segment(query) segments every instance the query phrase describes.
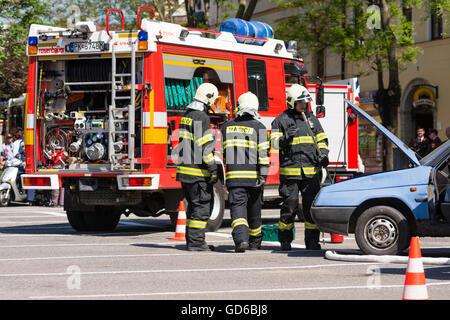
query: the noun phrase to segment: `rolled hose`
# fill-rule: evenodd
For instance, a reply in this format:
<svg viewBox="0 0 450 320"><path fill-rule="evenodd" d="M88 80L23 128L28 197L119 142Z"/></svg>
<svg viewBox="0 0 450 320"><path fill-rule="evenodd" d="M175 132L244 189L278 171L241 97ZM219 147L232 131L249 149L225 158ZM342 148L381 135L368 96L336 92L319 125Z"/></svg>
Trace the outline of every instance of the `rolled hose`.
<svg viewBox="0 0 450 320"><path fill-rule="evenodd" d="M325 252L325 258L329 260L343 261L352 262L362 262L385 263L393 263L408 264L409 256L379 255L362 255L342 254L338 254L337 252L329 250ZM437 258L431 257L422 257L423 264L434 265L450 265L450 258L438 257Z"/></svg>

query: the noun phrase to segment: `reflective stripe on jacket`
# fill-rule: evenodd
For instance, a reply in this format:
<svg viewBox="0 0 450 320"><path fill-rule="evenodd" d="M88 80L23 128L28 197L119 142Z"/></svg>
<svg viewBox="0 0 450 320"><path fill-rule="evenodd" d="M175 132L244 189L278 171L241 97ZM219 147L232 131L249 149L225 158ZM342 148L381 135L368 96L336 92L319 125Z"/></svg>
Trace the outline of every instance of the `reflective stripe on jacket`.
<svg viewBox="0 0 450 320"><path fill-rule="evenodd" d="M217 166L213 155L214 145L214 139L210 129L210 121L208 115L203 111L188 109L181 119L179 129L179 145L177 173L176 180L185 183L192 183L209 180L211 173L217 171Z"/></svg>
<svg viewBox="0 0 450 320"><path fill-rule="evenodd" d="M257 179L261 176L265 178L267 177L269 165L269 151L270 145L268 139L267 130L263 124L248 114L244 114L226 123L222 128L222 149L224 162L226 166L226 183L227 187L239 186L242 187L252 187L256 186Z"/></svg>
<svg viewBox="0 0 450 320"><path fill-rule="evenodd" d="M279 160L280 166L279 170L280 180L291 179L295 179L300 180L304 177L309 178L319 173L318 156L314 143L315 138L320 152L328 156L329 151L328 146L328 139L318 119L312 114L307 115L314 137L309 134L308 125L303 119L301 115L293 110L286 110L273 121L270 137L271 146L275 149L279 149ZM289 127L294 127L298 129L294 137L288 138L287 133Z"/></svg>

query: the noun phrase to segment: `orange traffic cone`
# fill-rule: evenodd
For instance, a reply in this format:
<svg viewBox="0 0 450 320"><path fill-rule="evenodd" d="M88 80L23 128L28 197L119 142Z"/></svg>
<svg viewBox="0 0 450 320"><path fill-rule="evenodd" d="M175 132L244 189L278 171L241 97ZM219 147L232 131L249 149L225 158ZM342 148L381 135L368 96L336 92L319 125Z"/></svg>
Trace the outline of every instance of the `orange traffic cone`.
<svg viewBox="0 0 450 320"><path fill-rule="evenodd" d="M421 252L418 237L412 237L410 245L409 257L406 274L403 293L403 300L428 300L428 296L423 265Z"/></svg>
<svg viewBox="0 0 450 320"><path fill-rule="evenodd" d="M186 240L185 236L186 232L186 216L185 205L183 201L180 201L179 208L177 223L175 232L175 236L169 240L180 241L184 241Z"/></svg>

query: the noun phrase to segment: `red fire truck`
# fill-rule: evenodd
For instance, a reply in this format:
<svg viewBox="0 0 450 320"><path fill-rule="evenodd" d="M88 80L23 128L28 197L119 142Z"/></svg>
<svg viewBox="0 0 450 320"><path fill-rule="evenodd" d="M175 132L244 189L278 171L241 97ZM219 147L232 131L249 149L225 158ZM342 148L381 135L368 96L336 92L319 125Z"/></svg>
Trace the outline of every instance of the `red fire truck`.
<svg viewBox="0 0 450 320"><path fill-rule="evenodd" d="M168 213L175 222L179 203L183 198L180 183L175 181L179 122L186 107L192 100L196 89L202 82L212 82L219 88L220 98L209 113L218 148L215 157L220 169L220 180L215 186L211 218L207 230L216 230L221 224L225 207L224 171L220 153L220 126L232 117L237 98L244 92L252 91L259 97L261 119L270 131L271 121L285 109L285 88L294 82L308 85L303 61L287 49L283 41L270 38L261 38L222 32L193 29L151 19L140 19L140 13L151 8L141 7L137 12L139 31L125 31L123 12L117 9L108 9L106 30L98 31L92 22L78 22L73 30L36 24L30 27L27 49L29 61L25 130L26 160L26 173L22 177L24 188L47 190L64 188L64 208L71 226L79 231L111 230L115 228L122 214L153 217ZM342 98L354 98L354 83L327 85L324 104L328 107L322 120L332 146L330 171L347 176L353 175L358 169L358 147L357 120L350 120ZM267 186L267 194L277 196L272 190L276 190L278 182L278 154L271 152L271 170ZM110 14L121 15L122 31L112 31L109 27ZM319 85L309 85L309 89L314 94Z"/></svg>

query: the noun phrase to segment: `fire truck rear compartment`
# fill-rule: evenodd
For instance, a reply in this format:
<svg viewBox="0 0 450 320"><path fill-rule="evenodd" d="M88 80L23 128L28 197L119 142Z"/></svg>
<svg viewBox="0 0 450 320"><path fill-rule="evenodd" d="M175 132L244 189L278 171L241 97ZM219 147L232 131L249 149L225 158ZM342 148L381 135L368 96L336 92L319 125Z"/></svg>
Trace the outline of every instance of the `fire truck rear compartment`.
<svg viewBox="0 0 450 320"><path fill-rule="evenodd" d="M131 58L127 57L113 58L79 58L71 60L41 60L38 65L38 98L36 102L36 160L36 169L69 172L106 172L131 168L130 153L134 158L141 157L142 147L141 129L142 109L142 92L135 90L135 94L131 95L132 87ZM135 66L135 84L142 83L143 60L138 56ZM130 121L133 117L134 131L134 153L129 152L130 144L129 137ZM129 116L129 106L134 95L134 117ZM137 163L133 170L141 170ZM115 60L115 68L113 68L113 60Z"/></svg>

